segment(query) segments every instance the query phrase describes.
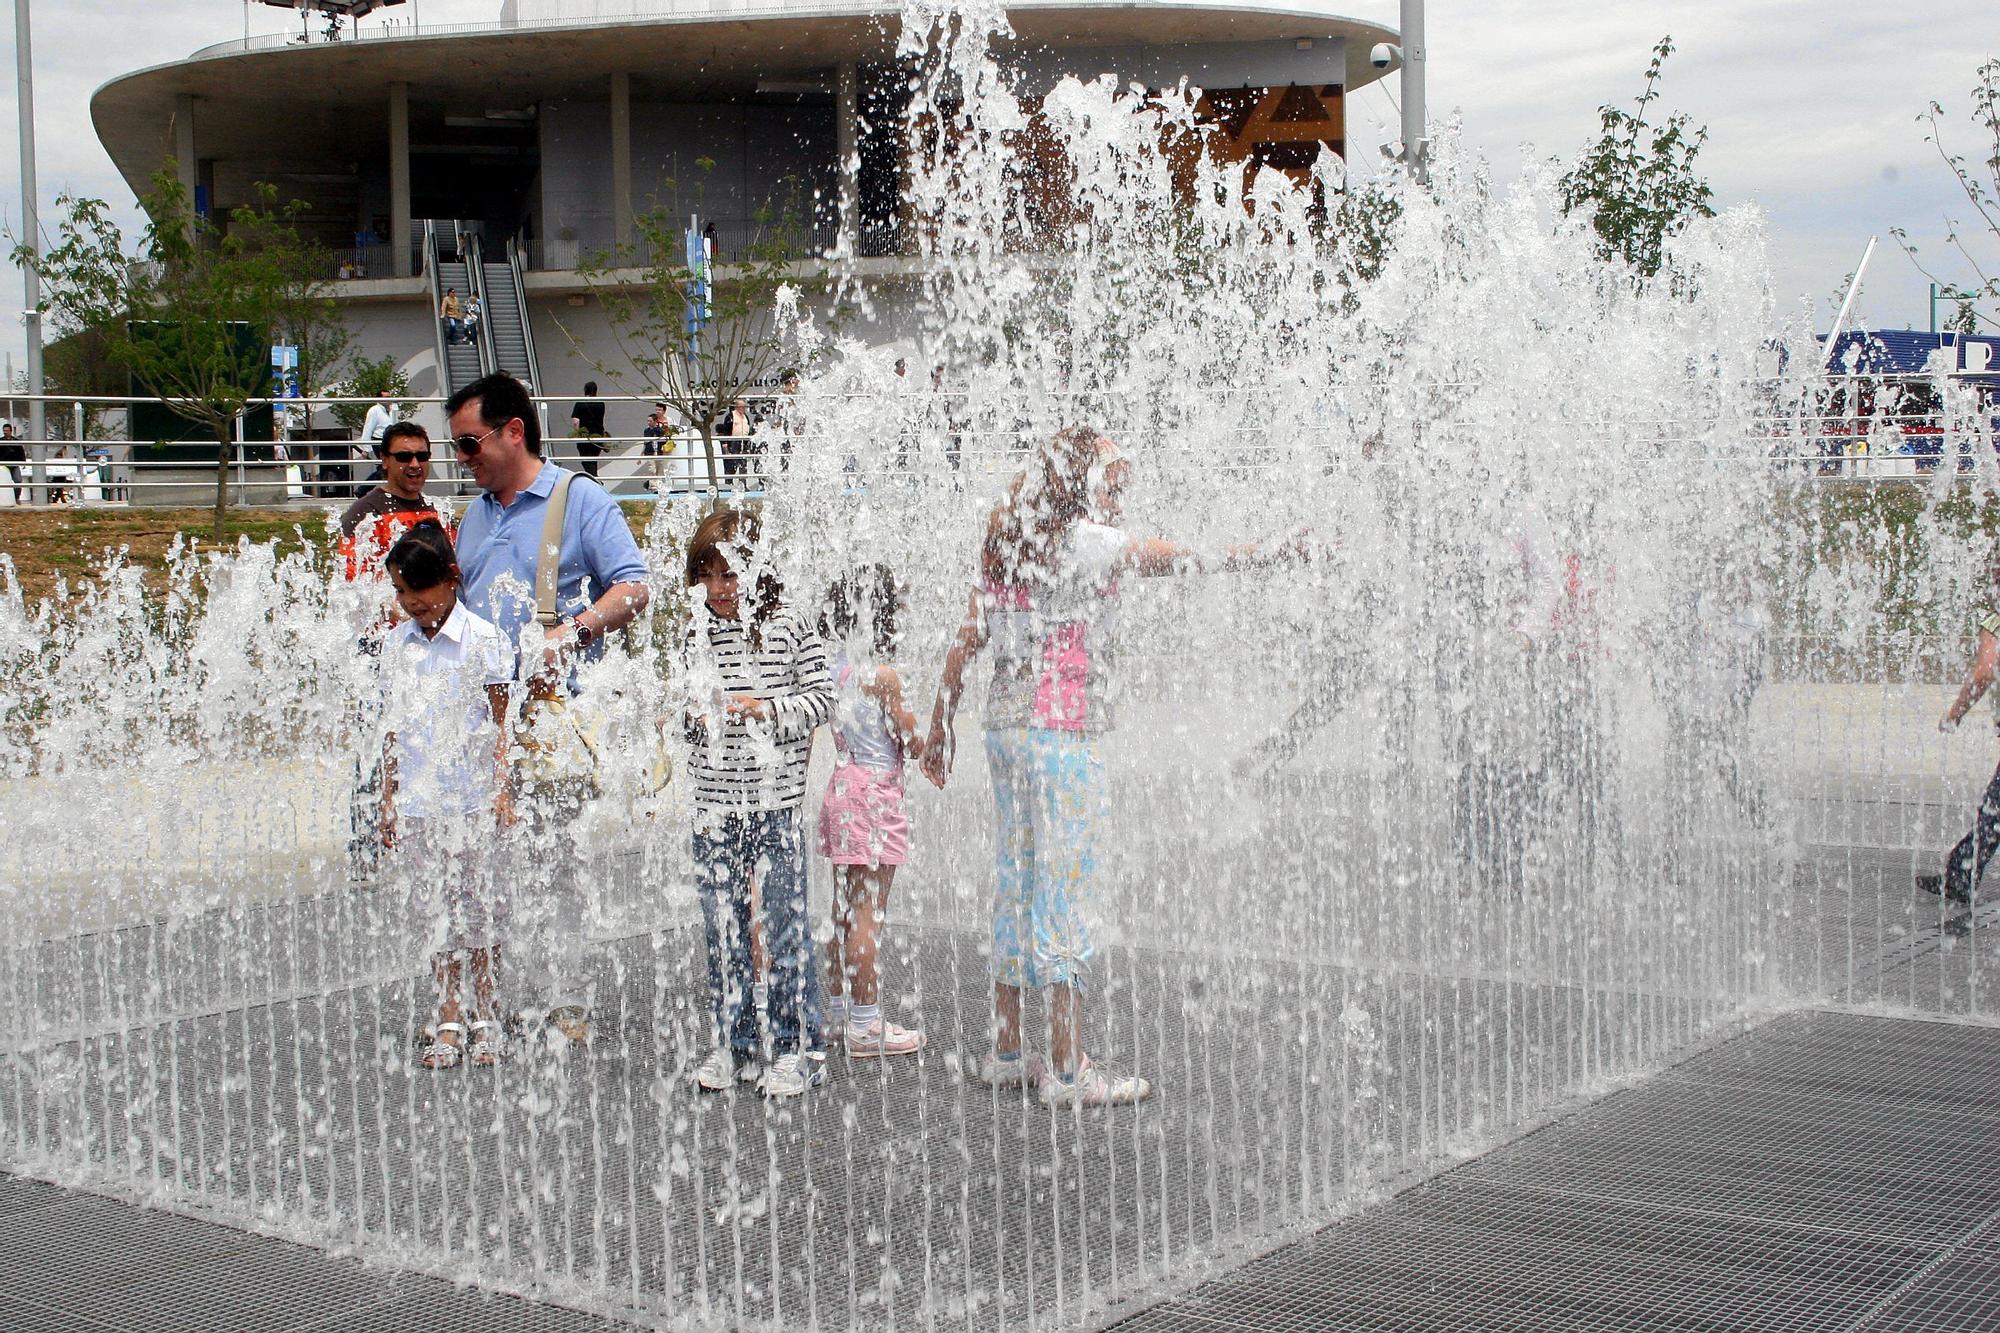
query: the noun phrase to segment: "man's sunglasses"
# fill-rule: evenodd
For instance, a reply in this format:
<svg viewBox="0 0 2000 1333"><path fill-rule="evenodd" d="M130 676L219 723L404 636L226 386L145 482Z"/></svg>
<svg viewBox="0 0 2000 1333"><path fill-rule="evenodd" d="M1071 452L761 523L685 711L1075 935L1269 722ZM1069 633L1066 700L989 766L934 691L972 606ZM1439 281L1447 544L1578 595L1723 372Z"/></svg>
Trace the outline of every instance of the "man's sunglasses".
<svg viewBox="0 0 2000 1333"><path fill-rule="evenodd" d="M515 419L511 419L477 437L468 435L453 437L452 445L459 455L469 458L478 455L484 442Z"/></svg>
<svg viewBox="0 0 2000 1333"><path fill-rule="evenodd" d="M432 457L431 451L427 450L420 451L393 451L387 454L388 459L396 463L406 465L419 462L428 463Z"/></svg>

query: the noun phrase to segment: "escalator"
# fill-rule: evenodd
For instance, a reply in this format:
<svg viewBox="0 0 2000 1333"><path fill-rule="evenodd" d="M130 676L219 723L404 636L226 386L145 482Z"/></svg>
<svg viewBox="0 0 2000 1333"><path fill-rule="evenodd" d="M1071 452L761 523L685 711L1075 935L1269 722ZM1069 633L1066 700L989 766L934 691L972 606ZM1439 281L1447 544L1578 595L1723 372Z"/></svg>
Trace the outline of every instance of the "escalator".
<svg viewBox="0 0 2000 1333"><path fill-rule="evenodd" d="M531 328L528 320L519 246L512 240L507 241L501 260L487 256L474 241L470 258L479 265L476 278L485 314L480 333L490 368L505 372L524 382L532 393L541 391Z"/></svg>
<svg viewBox="0 0 2000 1333"><path fill-rule="evenodd" d="M445 292L456 289L462 304L476 293L475 274L468 257L475 243L462 233L456 221L440 222L426 221L425 227L431 301L437 329L436 342L442 396L448 396L479 378L488 368L481 344L486 336L482 328L477 337L450 344L444 335L441 310Z"/></svg>

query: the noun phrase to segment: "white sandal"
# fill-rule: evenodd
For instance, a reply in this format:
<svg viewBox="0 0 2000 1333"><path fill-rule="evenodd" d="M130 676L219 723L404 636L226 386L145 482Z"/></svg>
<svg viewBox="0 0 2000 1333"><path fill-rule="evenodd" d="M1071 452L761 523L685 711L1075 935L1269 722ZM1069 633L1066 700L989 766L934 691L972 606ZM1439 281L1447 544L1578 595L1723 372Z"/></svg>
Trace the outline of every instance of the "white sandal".
<svg viewBox="0 0 2000 1333"><path fill-rule="evenodd" d="M435 1071L449 1070L458 1066L464 1054L461 1046L466 1030L465 1025L455 1022L442 1022L427 1031L432 1040L423 1049L418 1060L424 1068ZM460 1041L456 1043L445 1042L444 1036L449 1033L457 1033Z"/></svg>
<svg viewBox="0 0 2000 1333"><path fill-rule="evenodd" d="M469 1032L476 1035L467 1050L467 1061L475 1068L491 1068L499 1062L505 1051L506 1039L501 1025L497 1020L480 1019L470 1023ZM490 1036L478 1036L481 1032L490 1033Z"/></svg>

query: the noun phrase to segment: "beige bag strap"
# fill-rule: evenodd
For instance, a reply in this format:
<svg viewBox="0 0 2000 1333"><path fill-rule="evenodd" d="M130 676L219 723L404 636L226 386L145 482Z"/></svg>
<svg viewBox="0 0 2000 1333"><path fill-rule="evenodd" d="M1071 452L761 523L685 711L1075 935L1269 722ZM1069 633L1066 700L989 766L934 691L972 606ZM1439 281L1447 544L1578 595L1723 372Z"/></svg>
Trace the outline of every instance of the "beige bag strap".
<svg viewBox="0 0 2000 1333"><path fill-rule="evenodd" d="M536 621L545 628L558 624L557 598L561 545L565 525L568 489L576 474L563 471L550 496L545 512L536 567Z"/></svg>

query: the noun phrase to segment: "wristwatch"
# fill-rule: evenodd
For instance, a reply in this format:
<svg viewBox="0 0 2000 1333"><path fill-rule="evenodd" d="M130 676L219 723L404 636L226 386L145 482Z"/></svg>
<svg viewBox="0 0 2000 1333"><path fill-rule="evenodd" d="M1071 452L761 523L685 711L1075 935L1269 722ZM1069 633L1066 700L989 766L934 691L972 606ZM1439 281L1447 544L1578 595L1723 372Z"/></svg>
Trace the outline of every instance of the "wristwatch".
<svg viewBox="0 0 2000 1333"><path fill-rule="evenodd" d="M596 636L593 631L578 618L572 617L566 622L574 631L576 645L580 648L587 648Z"/></svg>

